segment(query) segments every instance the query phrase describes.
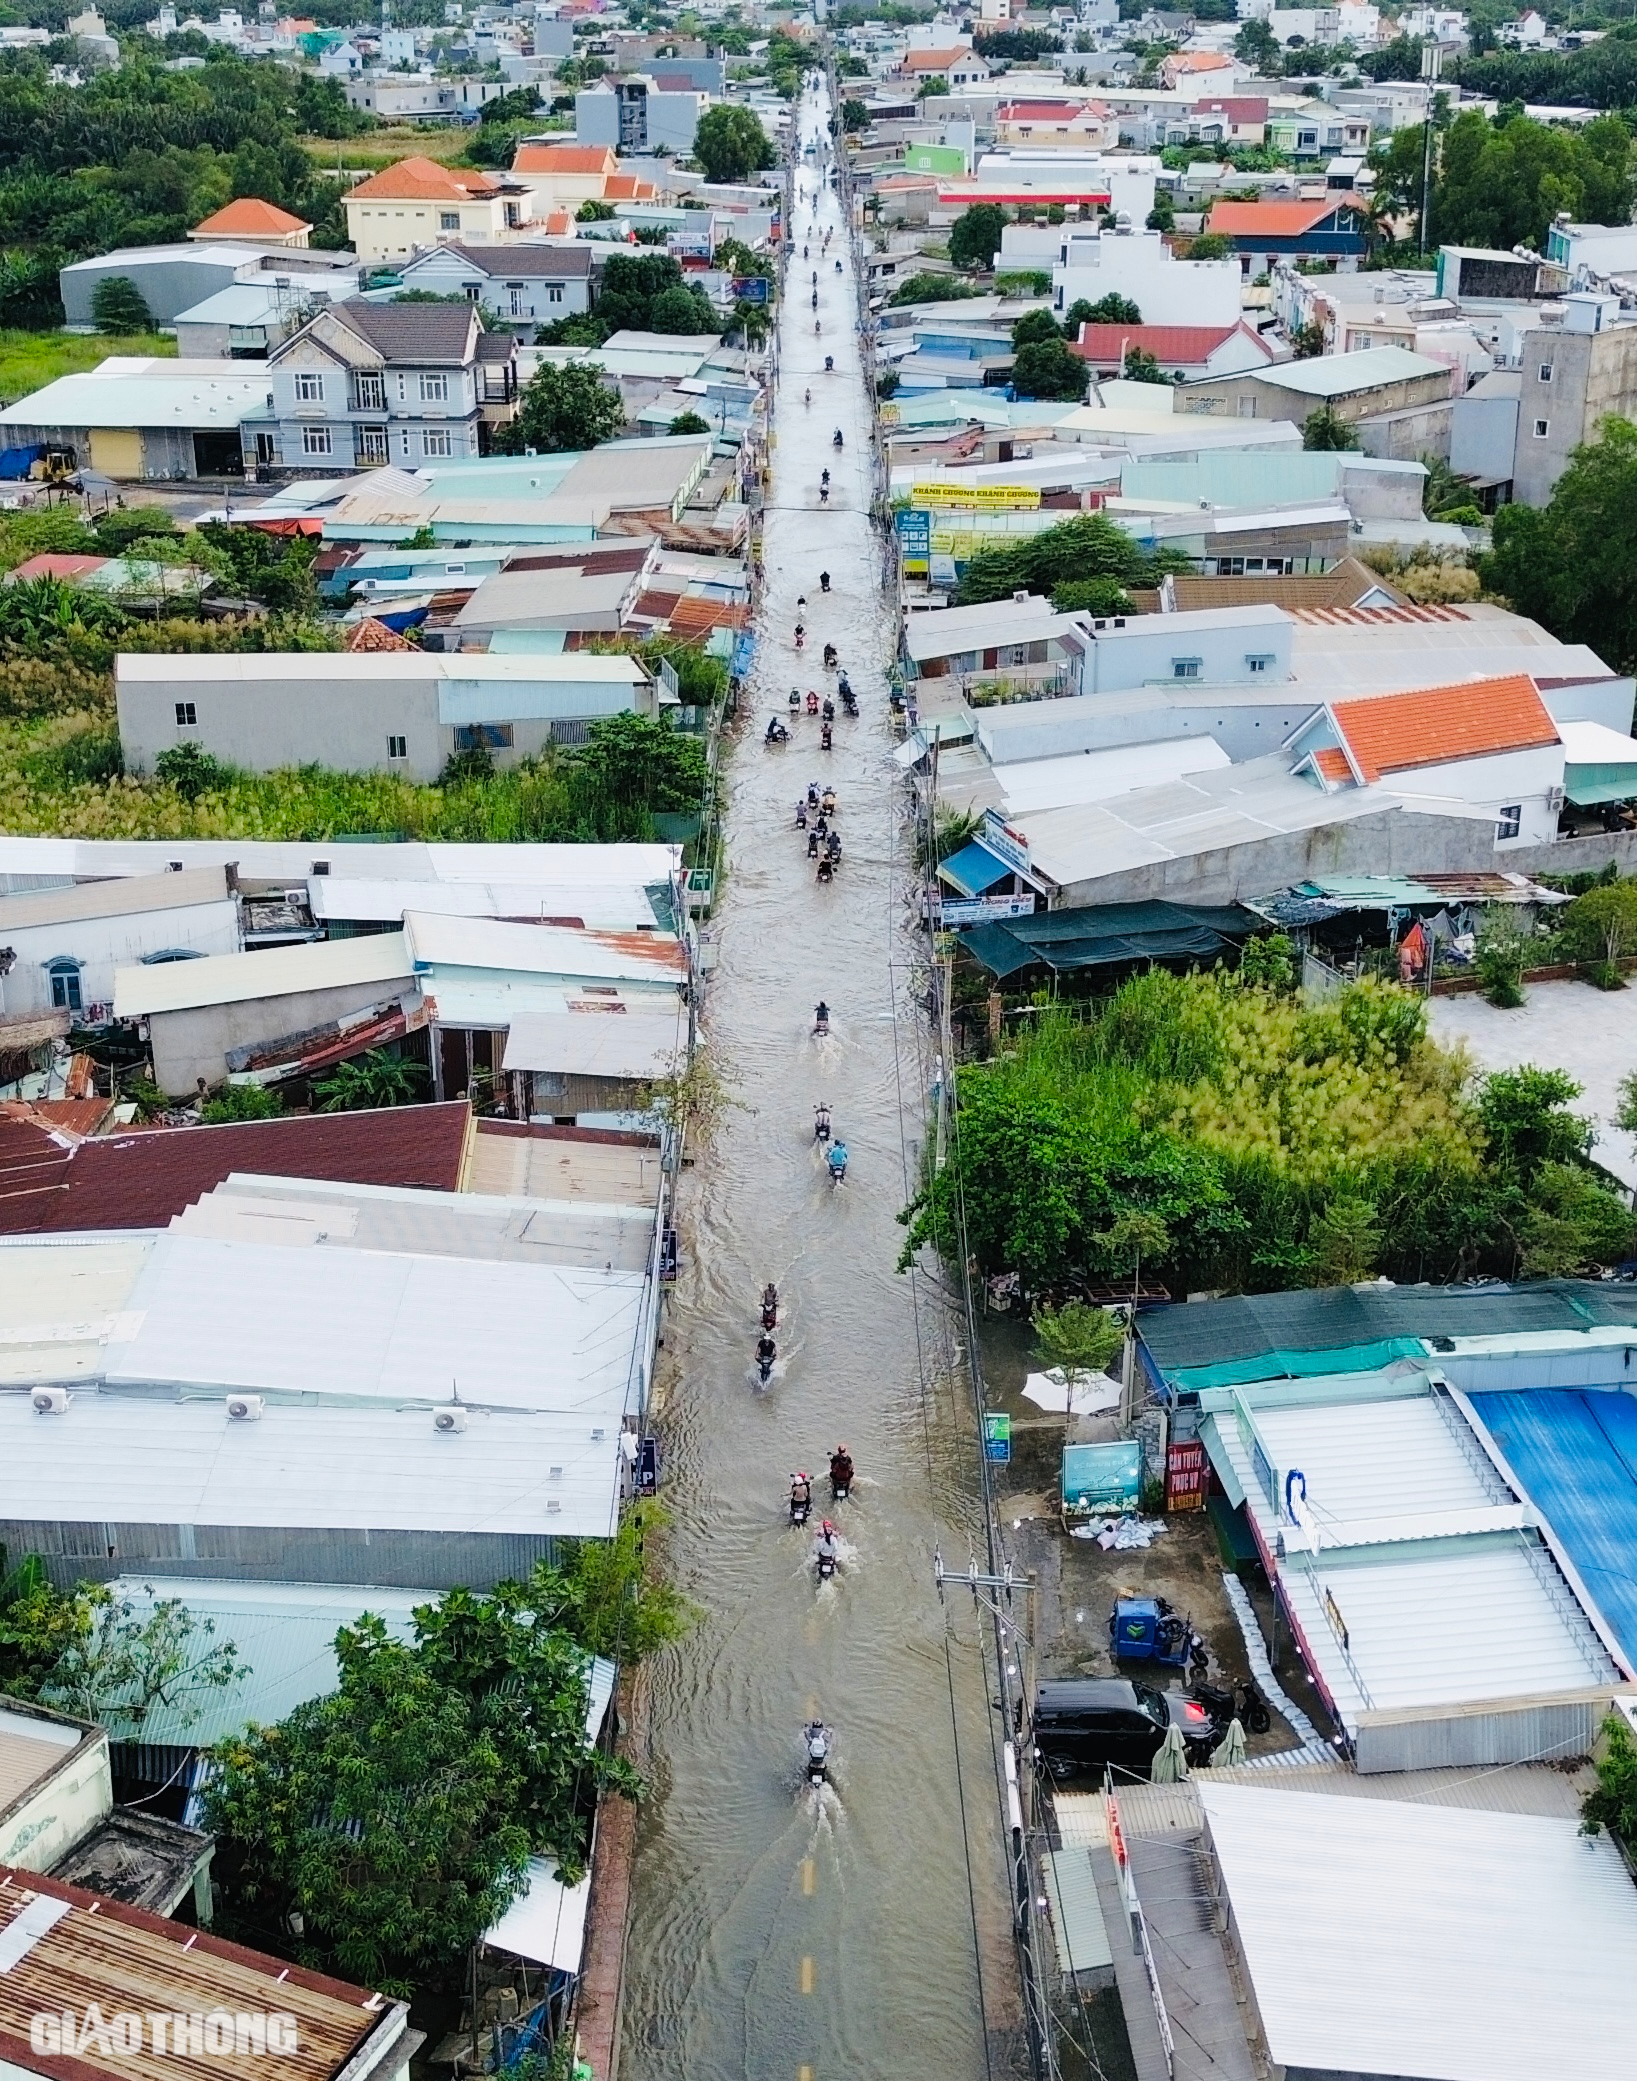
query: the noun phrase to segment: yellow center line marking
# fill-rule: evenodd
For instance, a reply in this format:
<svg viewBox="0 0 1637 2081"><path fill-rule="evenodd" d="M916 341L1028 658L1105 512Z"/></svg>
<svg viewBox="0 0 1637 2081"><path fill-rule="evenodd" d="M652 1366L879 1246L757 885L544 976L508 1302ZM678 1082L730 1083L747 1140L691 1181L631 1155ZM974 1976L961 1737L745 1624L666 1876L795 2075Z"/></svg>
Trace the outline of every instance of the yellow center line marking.
<svg viewBox="0 0 1637 2081"><path fill-rule="evenodd" d="M816 1979L815 1964L811 1955L802 1957L800 1972L800 1990L803 1995L809 1995L814 1992Z"/></svg>
<svg viewBox="0 0 1637 2081"><path fill-rule="evenodd" d="M803 1896L812 1896L816 1890L816 1865L813 1857L803 1859L801 1869Z"/></svg>
<svg viewBox="0 0 1637 2081"><path fill-rule="evenodd" d="M814 2069L809 2065L802 2065L798 2070L797 2081L814 2081Z"/></svg>

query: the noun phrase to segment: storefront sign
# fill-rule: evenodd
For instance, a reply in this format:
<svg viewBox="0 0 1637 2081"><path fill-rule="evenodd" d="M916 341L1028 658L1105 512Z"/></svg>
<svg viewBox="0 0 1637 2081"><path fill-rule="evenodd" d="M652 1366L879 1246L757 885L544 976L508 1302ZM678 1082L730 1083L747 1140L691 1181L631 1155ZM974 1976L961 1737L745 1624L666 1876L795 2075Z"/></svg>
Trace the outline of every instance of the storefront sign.
<svg viewBox="0 0 1637 2081"><path fill-rule="evenodd" d="M1004 1412L986 1412L984 1416L984 1450L986 1460L992 1463L1009 1463L1011 1456L1011 1416Z"/></svg>
<svg viewBox="0 0 1637 2081"><path fill-rule="evenodd" d="M907 565L912 561L924 568L930 555L931 535L930 515L926 512L900 508L895 514L894 521L900 542L901 552Z"/></svg>
<svg viewBox="0 0 1637 2081"><path fill-rule="evenodd" d="M1007 918L1032 915L1035 908L1035 895L1031 892L1027 894L952 900L944 900L939 904L937 922L941 929L953 929Z"/></svg>
<svg viewBox="0 0 1637 2081"><path fill-rule="evenodd" d="M1039 490L1033 487L986 484L966 486L943 481L912 485L910 495L916 504L929 507L981 509L1031 510L1040 507L1041 497Z"/></svg>
<svg viewBox="0 0 1637 2081"><path fill-rule="evenodd" d="M1029 841L1024 833L1007 824L995 810L985 810L983 827L979 836L983 846L1004 860L1018 872L1027 873L1030 865Z"/></svg>
<svg viewBox="0 0 1637 2081"><path fill-rule="evenodd" d="M733 295L736 301L765 306L769 300L769 280L764 276L734 276L732 284Z"/></svg>

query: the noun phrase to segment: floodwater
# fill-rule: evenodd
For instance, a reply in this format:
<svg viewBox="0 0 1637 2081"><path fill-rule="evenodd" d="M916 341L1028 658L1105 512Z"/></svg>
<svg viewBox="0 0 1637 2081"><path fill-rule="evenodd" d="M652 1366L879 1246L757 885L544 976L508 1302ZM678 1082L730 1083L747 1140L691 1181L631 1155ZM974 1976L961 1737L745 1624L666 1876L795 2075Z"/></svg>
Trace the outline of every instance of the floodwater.
<svg viewBox="0 0 1637 2081"><path fill-rule="evenodd" d="M855 268L838 205L807 162L799 183L764 554L768 582L754 686L728 772L728 881L712 927L720 961L708 987L703 1032L733 1100L686 1182L682 1210L683 1269L667 1328L659 1425L666 1444L667 1564L705 1614L694 1635L656 1662L620 2054L622 2073L641 2080L958 2081L1014 2071L1017 2001L1007 1929L992 1713L970 1593L938 1601L933 1549L962 1568L981 1541L972 1414L949 1315L929 1284L894 1272L932 1062L921 1007L923 944L907 927L908 848L885 691L896 614L869 519L869 414L860 366ZM790 1473L820 1473L844 1439L861 1476L853 1500L836 1508L843 1553L838 1579L819 1588L810 1559L828 1484L807 1533L787 1524ZM834 689L819 656L830 639L861 700L857 721L838 714L831 754L804 713L787 746L765 748L761 733L792 687ZM818 886L793 809L810 778L837 788L844 858L833 886ZM801 1781L801 1726L816 1713L834 1730L833 1783L816 1792ZM765 1390L754 1376L758 1294L769 1278L780 1290L776 1370ZM832 1187L812 1138L813 1107L823 1100L851 1154L846 1183ZM829 102L802 102L804 136L816 135ZM809 649L793 650L798 596L805 594ZM831 1037L813 1038L813 1006L832 1006ZM809 274L818 269L822 336L814 337ZM828 508L818 502L823 468L836 480Z"/></svg>

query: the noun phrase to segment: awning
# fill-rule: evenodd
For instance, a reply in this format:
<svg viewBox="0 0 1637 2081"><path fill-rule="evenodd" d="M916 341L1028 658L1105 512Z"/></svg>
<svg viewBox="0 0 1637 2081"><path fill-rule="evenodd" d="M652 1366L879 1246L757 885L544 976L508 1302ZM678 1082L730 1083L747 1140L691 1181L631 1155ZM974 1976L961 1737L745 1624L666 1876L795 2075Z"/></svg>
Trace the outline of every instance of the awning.
<svg viewBox="0 0 1637 2081"><path fill-rule="evenodd" d="M1578 721L1558 725L1565 752L1565 794L1570 802L1585 807L1637 797L1637 740L1594 722Z"/></svg>
<svg viewBox="0 0 1637 2081"><path fill-rule="evenodd" d="M973 841L937 866L938 878L966 897L973 898L980 896L1017 872L1014 865L990 850L980 842Z"/></svg>
<svg viewBox="0 0 1637 2081"><path fill-rule="evenodd" d="M624 1013L567 1013L524 1015L513 1020L509 1026L502 1069L644 1082L671 1075L686 1032L675 1016L656 1019Z"/></svg>
<svg viewBox="0 0 1637 2081"><path fill-rule="evenodd" d="M530 1858L525 1889L481 1939L486 1948L503 1951L573 1976L579 1973L582 1958L591 1885L589 1868L578 1884L566 1887L549 1859Z"/></svg>
<svg viewBox="0 0 1637 2081"><path fill-rule="evenodd" d="M1036 964L1060 972L1145 960L1215 956L1241 943L1257 929L1259 921L1241 906L1185 906L1158 900L1122 905L1087 906L977 925L960 934L964 951L999 978Z"/></svg>

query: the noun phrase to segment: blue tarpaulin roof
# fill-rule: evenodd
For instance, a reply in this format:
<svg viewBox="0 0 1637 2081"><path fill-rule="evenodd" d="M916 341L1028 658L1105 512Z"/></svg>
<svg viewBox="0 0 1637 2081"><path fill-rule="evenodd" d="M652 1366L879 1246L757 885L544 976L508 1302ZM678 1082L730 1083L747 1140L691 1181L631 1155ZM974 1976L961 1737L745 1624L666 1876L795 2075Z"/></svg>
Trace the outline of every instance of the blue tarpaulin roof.
<svg viewBox="0 0 1637 2081"><path fill-rule="evenodd" d="M1473 1405L1493 1440L1553 1530L1629 1660L1637 1661L1637 1397L1617 1390L1528 1390L1473 1394Z"/></svg>
<svg viewBox="0 0 1637 2081"><path fill-rule="evenodd" d="M1013 874L1013 866L979 842L973 841L939 864L938 876L966 897L976 898Z"/></svg>
<svg viewBox="0 0 1637 2081"><path fill-rule="evenodd" d="M976 926L961 935L964 949L999 978L1033 965L1066 971L1147 959L1200 957L1221 953L1251 935L1260 921L1239 906L1184 906L1161 899L1127 904L1077 907Z"/></svg>

